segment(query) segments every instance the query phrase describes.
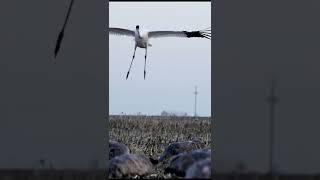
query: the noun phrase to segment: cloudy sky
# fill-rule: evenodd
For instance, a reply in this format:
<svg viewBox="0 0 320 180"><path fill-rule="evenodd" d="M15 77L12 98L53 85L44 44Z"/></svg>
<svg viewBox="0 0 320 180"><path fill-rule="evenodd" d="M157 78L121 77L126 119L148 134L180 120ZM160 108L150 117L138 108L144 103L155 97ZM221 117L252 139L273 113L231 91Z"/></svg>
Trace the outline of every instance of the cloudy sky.
<svg viewBox="0 0 320 180"><path fill-rule="evenodd" d="M194 89L197 85L199 93L198 95L197 114L201 116L210 116L211 112L211 40L195 38L193 39L175 38L154 39L150 40L152 47L148 48L146 81L143 79L144 57L145 49L137 48L135 60L134 60L128 80L125 79L133 53L134 47L134 42L131 38L119 36L110 36L109 43L109 110L110 114L119 114L123 112L127 114L135 114L139 112L150 115L155 115L159 114L164 110L175 112L185 112L190 115L194 115ZM109 7L109 26L131 29L133 30L139 24L141 29L154 30L185 30L189 31L205 29L211 26L211 2L110 2Z"/></svg>

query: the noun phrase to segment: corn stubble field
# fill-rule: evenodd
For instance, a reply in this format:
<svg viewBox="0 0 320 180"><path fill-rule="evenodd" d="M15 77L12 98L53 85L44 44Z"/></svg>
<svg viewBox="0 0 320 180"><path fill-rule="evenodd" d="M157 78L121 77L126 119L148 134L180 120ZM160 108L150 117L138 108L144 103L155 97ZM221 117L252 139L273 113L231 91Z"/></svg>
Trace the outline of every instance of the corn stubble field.
<svg viewBox="0 0 320 180"><path fill-rule="evenodd" d="M166 116L134 116L112 115L109 118L109 139L117 141L125 144L128 146L132 153L143 153L152 158L158 158L165 148L167 146L172 142L191 140L197 139L204 143L204 147L210 147L212 140L210 129L211 127L211 117L188 117ZM156 178L168 178L163 173L163 167L156 167Z"/></svg>

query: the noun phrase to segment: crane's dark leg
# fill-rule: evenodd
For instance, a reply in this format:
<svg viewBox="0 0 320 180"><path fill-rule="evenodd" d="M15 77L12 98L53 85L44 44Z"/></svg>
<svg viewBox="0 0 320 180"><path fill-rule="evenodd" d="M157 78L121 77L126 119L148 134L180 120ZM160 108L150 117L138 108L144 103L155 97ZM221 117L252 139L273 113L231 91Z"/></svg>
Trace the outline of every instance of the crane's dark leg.
<svg viewBox="0 0 320 180"><path fill-rule="evenodd" d="M146 63L147 53L147 49L146 47L145 54L145 59L144 72L144 78L145 80L146 72Z"/></svg>
<svg viewBox="0 0 320 180"><path fill-rule="evenodd" d="M132 64L134 59L137 46L135 45L134 53L133 56L129 69L127 73L126 79L127 81L131 68Z"/></svg>

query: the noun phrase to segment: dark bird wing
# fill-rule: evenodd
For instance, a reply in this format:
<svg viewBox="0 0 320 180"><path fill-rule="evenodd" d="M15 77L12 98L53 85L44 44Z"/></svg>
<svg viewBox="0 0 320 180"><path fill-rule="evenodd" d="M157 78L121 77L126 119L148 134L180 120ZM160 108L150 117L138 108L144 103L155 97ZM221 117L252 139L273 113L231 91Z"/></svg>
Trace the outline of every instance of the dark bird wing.
<svg viewBox="0 0 320 180"><path fill-rule="evenodd" d="M196 31L151 31L148 33L148 37L151 38L155 38L172 37L181 37L188 38L195 37L211 39L211 30L207 29L206 30Z"/></svg>
<svg viewBox="0 0 320 180"><path fill-rule="evenodd" d="M134 37L135 36L135 32L131 30L119 28L109 28L109 34L113 35L128 36Z"/></svg>

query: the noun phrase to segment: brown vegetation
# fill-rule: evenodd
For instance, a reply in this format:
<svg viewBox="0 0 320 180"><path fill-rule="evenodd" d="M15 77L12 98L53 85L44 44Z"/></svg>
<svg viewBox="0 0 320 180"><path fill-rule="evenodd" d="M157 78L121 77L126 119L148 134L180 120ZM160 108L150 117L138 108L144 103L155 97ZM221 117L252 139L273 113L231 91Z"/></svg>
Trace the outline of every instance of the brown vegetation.
<svg viewBox="0 0 320 180"><path fill-rule="evenodd" d="M170 143L183 141L196 140L202 142L201 148L210 147L212 140L210 131L211 125L211 118L207 117L200 117L196 118L192 117L159 116L126 116L122 115L120 116L109 116L109 136L110 140L114 140L127 145L133 154L142 153L154 159L158 159L162 154ZM164 173L165 166L162 163L156 166L156 174L151 178L168 178Z"/></svg>

